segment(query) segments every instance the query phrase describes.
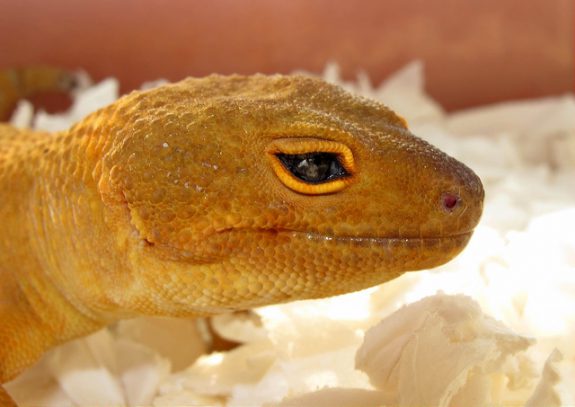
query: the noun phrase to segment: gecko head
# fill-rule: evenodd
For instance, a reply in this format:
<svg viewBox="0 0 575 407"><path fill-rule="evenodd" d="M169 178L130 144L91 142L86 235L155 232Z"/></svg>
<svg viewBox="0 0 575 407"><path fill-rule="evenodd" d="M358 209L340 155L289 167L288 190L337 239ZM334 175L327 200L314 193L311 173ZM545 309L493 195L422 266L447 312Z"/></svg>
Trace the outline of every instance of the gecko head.
<svg viewBox="0 0 575 407"><path fill-rule="evenodd" d="M120 209L124 222L114 218L127 239L129 264L138 272L138 284L148 284L154 295L140 300L141 308L156 313L184 314L198 311L213 312L297 299L323 297L368 287L389 280L406 271L435 267L450 260L464 248L482 212L483 192L480 180L470 169L410 133L403 119L379 103L359 98L321 80L300 76L268 76L197 78L124 97L114 108L113 144L104 157L100 188L105 203Z"/></svg>

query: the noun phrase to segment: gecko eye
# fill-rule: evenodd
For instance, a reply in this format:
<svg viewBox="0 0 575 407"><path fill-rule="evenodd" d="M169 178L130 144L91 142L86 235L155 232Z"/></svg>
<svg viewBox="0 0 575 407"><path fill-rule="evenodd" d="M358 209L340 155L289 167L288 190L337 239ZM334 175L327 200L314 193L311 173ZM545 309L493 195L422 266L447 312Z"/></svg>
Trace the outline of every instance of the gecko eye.
<svg viewBox="0 0 575 407"><path fill-rule="evenodd" d="M277 154L277 156L284 166L295 176L303 181L313 184L321 183L338 178L344 177L349 174L339 162L337 153L321 152L314 152L302 154Z"/></svg>
<svg viewBox="0 0 575 407"><path fill-rule="evenodd" d="M267 150L273 168L278 178L286 186L296 192L309 195L327 194L337 192L351 183L354 178L355 170L353 156L350 149L341 143L325 139L301 138L281 139L274 140L270 145Z"/></svg>

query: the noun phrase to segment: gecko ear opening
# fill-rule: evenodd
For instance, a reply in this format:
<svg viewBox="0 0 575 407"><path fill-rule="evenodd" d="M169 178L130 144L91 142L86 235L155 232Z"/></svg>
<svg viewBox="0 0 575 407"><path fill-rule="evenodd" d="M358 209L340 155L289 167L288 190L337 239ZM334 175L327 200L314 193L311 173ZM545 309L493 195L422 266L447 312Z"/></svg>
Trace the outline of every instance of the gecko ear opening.
<svg viewBox="0 0 575 407"><path fill-rule="evenodd" d="M355 166L351 150L344 144L328 140L308 138L275 139L268 147L267 151L273 170L281 182L287 187L296 192L308 195L318 195L334 193L340 191L352 182L355 172Z"/></svg>

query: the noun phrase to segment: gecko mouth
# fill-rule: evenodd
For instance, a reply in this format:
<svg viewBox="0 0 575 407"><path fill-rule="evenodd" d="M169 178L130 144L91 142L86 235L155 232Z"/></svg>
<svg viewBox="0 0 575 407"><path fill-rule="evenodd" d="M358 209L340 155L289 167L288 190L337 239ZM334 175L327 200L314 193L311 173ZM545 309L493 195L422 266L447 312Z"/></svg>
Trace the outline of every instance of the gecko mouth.
<svg viewBox="0 0 575 407"><path fill-rule="evenodd" d="M413 247L431 247L444 244L451 242L457 246L458 244L465 245L471 237L473 231L450 235L433 237L384 237L362 236L341 236L329 235L312 232L307 232L284 230L275 230L275 233L286 233L299 238L303 237L308 240L313 241L320 241L331 242L361 246L373 246L392 247L396 246Z"/></svg>
<svg viewBox="0 0 575 407"><path fill-rule="evenodd" d="M332 235L306 231L301 231L289 229L269 228L245 228L227 228L216 231L214 234L205 237L208 241L212 239L222 240L228 240L231 236L239 234L244 234L253 236L258 235L267 235L268 237L305 239L311 242L331 242L338 244L365 247L369 246L387 248L391 248L401 246L405 248L430 248L451 243L455 246L465 246L473 233L473 230L456 234L441 236L419 236L415 237L405 236L402 237L394 236L387 237L383 236L360 236ZM141 238L147 246L156 246L156 244L147 238ZM177 250L175 246L162 244L159 246L165 246Z"/></svg>
<svg viewBox="0 0 575 407"><path fill-rule="evenodd" d="M254 247L261 251L269 249L276 253L287 252L300 259L293 262L306 262L308 256L316 264L351 261L369 265L380 271L382 266L388 270L417 270L435 267L445 263L454 257L464 249L471 237L472 231L449 235L408 237L346 236L337 236L311 232L275 229L238 229L226 231L231 233L220 234L221 242L230 243L235 240L252 242L245 253L240 247L237 254L250 256L254 255ZM243 236L231 237L238 234Z"/></svg>
<svg viewBox="0 0 575 407"><path fill-rule="evenodd" d="M144 239L144 247L167 259L198 264L212 264L221 263L232 257L251 257L272 247L285 247L284 251L293 251L300 256L303 252L314 253L313 256L339 256L348 253L350 249L359 256L374 256L388 264L398 263L394 267L412 270L435 267L446 262L463 250L472 235L472 231L451 235L432 237L427 236L409 237L340 236L286 229L264 228L227 228L205 236L201 242L189 243L186 247L154 242Z"/></svg>
<svg viewBox="0 0 575 407"><path fill-rule="evenodd" d="M292 233L300 235L301 234L305 235L311 239L339 240L346 241L371 241L375 243L387 241L419 241L434 240L451 239L470 235L474 232L470 231L457 234L441 236L406 236L402 237L394 236L388 237L356 236L346 236L330 235L313 232L306 232L290 230L286 229L287 230L275 230L278 232L283 232Z"/></svg>
<svg viewBox="0 0 575 407"><path fill-rule="evenodd" d="M281 237L288 237L316 242L332 242L335 244L341 244L364 247L370 246L377 247L389 248L401 246L405 248L410 248L433 247L443 245L464 246L469 240L474 231L468 231L451 235L437 236L430 236L404 237L392 236L388 237L382 236L357 236L335 235L323 234L315 232L302 231L287 229L263 228L259 229L243 228L231 228L218 231L215 235L223 236L223 235L239 233L254 234L260 234Z"/></svg>
<svg viewBox="0 0 575 407"><path fill-rule="evenodd" d="M251 231L249 239L256 239L258 234L264 239L262 243L264 248L268 244L282 246L286 244L289 248L293 244L296 251L307 251L310 256L332 256L336 257L348 255L352 252L356 256L368 258L377 263L386 264L390 267L402 268L412 270L436 267L450 260L465 248L471 237L472 231L456 234L440 236L409 237L345 236L337 236L311 232L281 230L269 231L266 233Z"/></svg>

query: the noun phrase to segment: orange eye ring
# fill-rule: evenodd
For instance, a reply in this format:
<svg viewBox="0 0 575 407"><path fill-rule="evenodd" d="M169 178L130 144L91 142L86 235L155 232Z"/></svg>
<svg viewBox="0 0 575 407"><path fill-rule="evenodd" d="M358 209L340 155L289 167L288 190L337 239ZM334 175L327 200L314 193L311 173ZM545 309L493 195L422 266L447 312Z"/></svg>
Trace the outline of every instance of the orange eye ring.
<svg viewBox="0 0 575 407"><path fill-rule="evenodd" d="M308 195L318 195L334 193L339 191L348 186L353 180L356 171L353 155L350 149L344 144L338 142L313 138L283 138L274 140L267 149L268 156L273 169L280 181L287 187L296 192ZM318 183L309 183L295 176L279 159L278 154L295 155L311 153L331 153L336 155L339 163L345 170L347 174L346 176L333 179Z"/></svg>

